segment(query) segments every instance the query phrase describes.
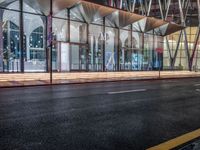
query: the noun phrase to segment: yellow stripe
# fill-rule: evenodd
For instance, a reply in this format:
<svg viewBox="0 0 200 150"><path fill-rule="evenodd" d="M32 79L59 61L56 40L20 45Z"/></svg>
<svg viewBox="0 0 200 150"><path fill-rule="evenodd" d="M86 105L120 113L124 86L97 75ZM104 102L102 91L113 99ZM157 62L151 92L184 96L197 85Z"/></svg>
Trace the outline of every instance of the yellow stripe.
<svg viewBox="0 0 200 150"><path fill-rule="evenodd" d="M196 138L200 137L200 129L198 129L194 131L183 135L179 137L173 139L158 145L147 149L148 150L170 150L177 147L190 141Z"/></svg>

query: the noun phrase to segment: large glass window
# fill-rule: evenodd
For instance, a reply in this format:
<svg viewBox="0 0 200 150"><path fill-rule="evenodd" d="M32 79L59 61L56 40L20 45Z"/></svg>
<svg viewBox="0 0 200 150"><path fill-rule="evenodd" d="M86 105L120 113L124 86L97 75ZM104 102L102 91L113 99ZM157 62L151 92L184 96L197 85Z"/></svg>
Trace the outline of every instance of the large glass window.
<svg viewBox="0 0 200 150"><path fill-rule="evenodd" d="M49 13L50 9L50 0L49 1L45 0L46 1L31 0L23 0L23 12L27 12L37 14L41 14L41 15L46 13ZM45 14L47 15L49 14Z"/></svg>
<svg viewBox="0 0 200 150"><path fill-rule="evenodd" d="M131 40L132 40L131 37L131 31L124 30L120 30L120 44L119 42L120 46L120 70L131 70L132 66L131 61L132 63L132 56L131 58L132 53L132 49L131 45L132 47Z"/></svg>
<svg viewBox="0 0 200 150"><path fill-rule="evenodd" d="M63 9L63 10L58 12L52 15L54 16L54 17L66 19L68 18L68 10L67 9Z"/></svg>
<svg viewBox="0 0 200 150"><path fill-rule="evenodd" d="M54 40L59 41L67 42L68 40L68 20L62 19L53 18L53 30Z"/></svg>
<svg viewBox="0 0 200 150"><path fill-rule="evenodd" d="M88 24L79 22L73 21L71 21L70 24L70 40L71 42L80 43L86 43L87 39L87 25Z"/></svg>
<svg viewBox="0 0 200 150"><path fill-rule="evenodd" d="M52 52L52 66L54 71L59 71L57 72L66 71L70 71L70 67L69 60L70 59L69 54L69 44L67 43L69 39L68 34L69 33L68 28L68 20L64 19L53 18L53 34L54 46ZM59 15L64 18L66 14L66 10L64 10L57 14L58 15Z"/></svg>
<svg viewBox="0 0 200 150"><path fill-rule="evenodd" d="M200 69L200 44L198 44L196 53L195 58L193 64L195 67L193 68L195 71L199 71Z"/></svg>
<svg viewBox="0 0 200 150"><path fill-rule="evenodd" d="M154 46L153 46L154 48L152 52L152 59L153 65L153 69L163 69L163 62L165 61L163 61L164 45L164 38L160 36L154 36ZM163 51L163 53L159 53L159 51Z"/></svg>
<svg viewBox="0 0 200 150"><path fill-rule="evenodd" d="M46 18L43 16L24 13L24 33L25 39L24 37L25 42L24 47L24 70L27 72L41 72L46 71L46 28L45 30L46 22Z"/></svg>
<svg viewBox="0 0 200 150"><path fill-rule="evenodd" d="M52 56L52 65L53 71L60 72L70 71L70 48L69 43L64 42L60 42L56 41L58 42L54 42L52 54L53 58Z"/></svg>
<svg viewBox="0 0 200 150"><path fill-rule="evenodd" d="M89 61L89 70L94 71L102 71L103 67L102 65L104 64L102 64L103 56L103 42L104 38L103 40L102 26L94 25L90 25L89 28L89 59L88 57Z"/></svg>
<svg viewBox="0 0 200 150"><path fill-rule="evenodd" d="M142 37L143 39L143 34L138 32L132 32L132 52L131 56L132 62L132 70L142 70L143 55L142 54L143 41Z"/></svg>
<svg viewBox="0 0 200 150"><path fill-rule="evenodd" d="M83 45L71 45L71 50L70 54L71 54L70 58L71 62L71 69L72 71L75 70L81 71L82 70L86 71L87 67L87 47Z"/></svg>
<svg viewBox="0 0 200 150"><path fill-rule="evenodd" d="M158 66L157 62L156 64L153 64L153 60L154 48L154 40L155 40L153 35L148 34L144 34L144 42L143 57L143 70L151 70L155 67L153 66L157 67Z"/></svg>
<svg viewBox="0 0 200 150"><path fill-rule="evenodd" d="M108 71L113 71L117 70L117 59L118 43L118 29L114 28L106 27L106 31L105 38L106 42L105 43L105 69Z"/></svg>
<svg viewBox="0 0 200 150"><path fill-rule="evenodd" d="M170 54L170 52L173 59L174 57L174 64L172 64L174 69L177 70L187 70L188 68L188 64L187 53L185 45L185 39L182 33L182 36L180 31L179 31L167 36L168 44L165 38L164 45L164 53L163 57L164 61L163 66L164 64L164 69L171 69ZM190 41L188 38L189 43L188 45L189 47L188 47L191 53L191 50L189 45L194 43L190 43ZM186 33L188 34L186 35L190 37L190 33ZM189 31L191 30L186 30ZM179 40L180 37L180 42ZM179 41L179 45L178 43Z"/></svg>
<svg viewBox="0 0 200 150"><path fill-rule="evenodd" d="M126 30L120 30L120 69L123 70L142 70L143 60L144 57L143 52L143 48L142 50L143 44L142 33L137 32L133 32Z"/></svg>
<svg viewBox="0 0 200 150"><path fill-rule="evenodd" d="M151 70L158 69L159 65L162 64L164 69L171 69L172 59L174 64L174 69L179 70L187 70L189 65L187 53L187 48L191 57L193 51L195 39L198 27L187 27L186 30L188 45L185 45L186 37L182 34L179 43L180 31L167 36L168 42L161 37L152 34L154 32L142 33L131 31L131 25L123 28L115 28L114 21L113 21L106 19L106 24L108 24L105 28L105 33L103 33L103 19L97 15L89 19L84 14L81 5L77 5L70 9L70 15L67 8L53 14L52 23L53 47L52 56L53 70L58 72L65 71L75 70L102 71L104 67L106 71L116 71L119 66L119 70ZM51 27L47 22L52 18L48 17L49 13L49 8L50 4L48 0L44 2L35 0L23 0L23 11L21 12L19 0L0 0L0 71L1 72L19 72L24 69L25 72L43 72L47 70L48 63L47 51L49 55L48 42L50 38L47 32ZM163 55L159 55L156 50L164 48ZM192 68L199 64L199 61L195 59ZM24 25L20 27L21 22L20 21L21 17ZM194 58L198 58L200 54L196 53ZM92 23L90 24L84 23L87 21ZM24 61L24 66L20 63ZM108 25L109 21L113 22ZM22 17L20 13L24 13ZM23 28L23 32L19 30ZM170 53L172 58L170 61ZM134 24L132 28L134 31Z"/></svg>
<svg viewBox="0 0 200 150"><path fill-rule="evenodd" d="M17 12L12 11L8 10L0 10L1 14L0 21L0 44L0 71L9 72L19 72L20 70L20 58L19 35L19 13Z"/></svg>

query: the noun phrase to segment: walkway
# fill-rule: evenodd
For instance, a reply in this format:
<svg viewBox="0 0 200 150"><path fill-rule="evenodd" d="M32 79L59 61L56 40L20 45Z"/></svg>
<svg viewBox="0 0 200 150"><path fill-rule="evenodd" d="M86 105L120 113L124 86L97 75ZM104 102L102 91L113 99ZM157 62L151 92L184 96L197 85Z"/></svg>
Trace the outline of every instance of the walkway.
<svg viewBox="0 0 200 150"><path fill-rule="evenodd" d="M82 72L62 73L53 73L53 79L52 83L54 84L69 83L76 83L93 82L112 81L127 80L131 80L152 79L158 79L159 77L159 72L157 71L138 71L134 72ZM50 84L50 74L48 73L2 73L4 74L0 74L0 87L14 86L39 85ZM162 71L160 75L160 78L176 78L195 77L200 77L200 72L180 71Z"/></svg>

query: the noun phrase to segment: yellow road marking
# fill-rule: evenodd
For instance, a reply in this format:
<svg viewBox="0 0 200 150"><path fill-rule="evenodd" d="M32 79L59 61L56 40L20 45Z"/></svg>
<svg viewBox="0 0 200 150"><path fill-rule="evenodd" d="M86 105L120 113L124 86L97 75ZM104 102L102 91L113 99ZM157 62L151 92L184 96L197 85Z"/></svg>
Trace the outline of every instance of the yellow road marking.
<svg viewBox="0 0 200 150"><path fill-rule="evenodd" d="M196 138L200 137L200 129L198 129L196 130L191 132L178 137L163 143L153 147L146 149L149 150L170 150L177 147L190 141Z"/></svg>

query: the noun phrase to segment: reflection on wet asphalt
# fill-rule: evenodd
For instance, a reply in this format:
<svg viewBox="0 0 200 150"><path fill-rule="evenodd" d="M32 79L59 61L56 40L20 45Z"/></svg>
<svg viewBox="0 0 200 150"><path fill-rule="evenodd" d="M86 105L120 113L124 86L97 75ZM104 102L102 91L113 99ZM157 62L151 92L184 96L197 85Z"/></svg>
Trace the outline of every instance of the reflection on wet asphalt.
<svg viewBox="0 0 200 150"><path fill-rule="evenodd" d="M194 79L165 80L147 81L132 81L82 84L63 85L53 86L30 87L18 88L8 88L0 89L0 145L1 149L45 149L90 150L142 150L158 144L173 138L200 128L200 92L197 90L200 89L200 79Z"/></svg>

